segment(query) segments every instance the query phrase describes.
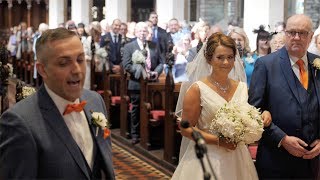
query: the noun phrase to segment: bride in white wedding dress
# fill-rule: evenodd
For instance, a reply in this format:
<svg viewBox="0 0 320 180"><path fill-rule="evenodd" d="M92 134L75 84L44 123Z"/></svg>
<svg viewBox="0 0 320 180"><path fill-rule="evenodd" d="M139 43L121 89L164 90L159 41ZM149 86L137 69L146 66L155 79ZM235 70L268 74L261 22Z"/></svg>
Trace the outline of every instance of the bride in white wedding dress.
<svg viewBox="0 0 320 180"><path fill-rule="evenodd" d="M195 59L189 66L188 70L189 80L192 85L186 90L182 87L182 94L184 97L182 108L182 119L189 121L190 125L200 132L204 138L207 144L207 152L215 174L218 180L256 180L258 177L252 160L246 145L241 143L235 144L227 140L209 132L210 125L218 109L228 102L247 102L248 96L246 83L237 81L231 79L229 74L232 69L237 71L238 66L234 69L235 63L240 63L235 61L236 51L236 46L233 40L229 37L221 33L215 33L209 37L206 45L200 50L198 55ZM181 128L181 133L184 137L182 142L180 154L181 159L173 175L172 179L191 180L198 180L203 179L203 171L200 162L196 156L195 147L195 142L191 140L192 128ZM271 123L271 114L267 111L263 111L262 116L264 121L264 125L267 126ZM205 165L208 172L210 172L208 164L204 158ZM184 89L187 93L184 95ZM213 173L210 178L213 179ZM179 100L177 105L179 107Z"/></svg>

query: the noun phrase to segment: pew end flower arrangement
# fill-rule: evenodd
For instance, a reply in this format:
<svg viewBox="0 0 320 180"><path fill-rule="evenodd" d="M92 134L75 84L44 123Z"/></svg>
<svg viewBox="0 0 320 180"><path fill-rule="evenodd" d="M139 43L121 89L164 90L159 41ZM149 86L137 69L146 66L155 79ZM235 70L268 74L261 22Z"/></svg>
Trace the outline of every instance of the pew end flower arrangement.
<svg viewBox="0 0 320 180"><path fill-rule="evenodd" d="M220 137L226 138L230 142L236 143L236 144L240 143L249 144L253 143L257 141L261 138L263 131L263 121L261 116L261 112L256 108L247 103L231 102L227 103L218 110L214 118L211 123L210 127L210 131L212 134L216 134Z"/></svg>
<svg viewBox="0 0 320 180"><path fill-rule="evenodd" d="M103 131L103 138L105 139L110 136L111 132L109 128L110 128L110 125L107 119L103 113L99 112L93 112L92 110L91 114L92 112L92 123L96 125L96 136L98 136L99 131L100 127Z"/></svg>

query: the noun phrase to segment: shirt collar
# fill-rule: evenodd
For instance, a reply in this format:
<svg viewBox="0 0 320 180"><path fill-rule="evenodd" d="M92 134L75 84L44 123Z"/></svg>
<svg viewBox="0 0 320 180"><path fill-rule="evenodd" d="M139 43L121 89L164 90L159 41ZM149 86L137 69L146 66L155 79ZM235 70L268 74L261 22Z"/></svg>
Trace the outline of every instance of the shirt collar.
<svg viewBox="0 0 320 180"><path fill-rule="evenodd" d="M289 55L290 60L291 64L291 66L294 66L299 59L302 59L306 68L308 65L307 55L306 54L301 58L299 58L292 56Z"/></svg>
<svg viewBox="0 0 320 180"><path fill-rule="evenodd" d="M61 114L62 116L65 110L67 105L70 104L79 103L80 101L80 99L78 98L73 102L67 100L61 97L55 93L45 84L44 85L46 90L53 101Z"/></svg>

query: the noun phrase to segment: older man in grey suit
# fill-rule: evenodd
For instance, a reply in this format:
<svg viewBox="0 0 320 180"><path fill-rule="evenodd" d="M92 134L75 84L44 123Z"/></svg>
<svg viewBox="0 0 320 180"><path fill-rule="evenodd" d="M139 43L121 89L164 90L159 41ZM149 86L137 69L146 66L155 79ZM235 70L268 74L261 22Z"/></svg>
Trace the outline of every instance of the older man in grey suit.
<svg viewBox="0 0 320 180"><path fill-rule="evenodd" d="M96 93L83 89L84 80L86 71L84 54L82 44L80 40L74 32L61 28L48 30L38 39L36 47L38 60L36 66L39 73L42 76L44 83L40 88L38 92L21 101L2 115L0 121L0 179L110 179L114 179L114 174L111 153L111 144L110 135L103 133L108 131L104 125L100 127L99 125L93 122L92 112L100 112L106 115L106 109L102 98Z"/></svg>
<svg viewBox="0 0 320 180"><path fill-rule="evenodd" d="M140 22L136 24L137 39L129 43L124 46L123 65L126 71L128 71L131 75L131 79L128 84L128 88L130 95L130 100L132 105L131 120L131 130L132 144L135 144L139 142L139 134L140 116L139 112L140 98L140 87L139 78L136 71L141 72L140 68L136 68L135 64L132 57L135 51L139 51L145 49L147 53L145 62L144 66L145 68L144 72L147 72L147 79L155 81L162 72L163 68L164 57L163 57L157 44L151 41L147 41L147 39L149 32L147 24L144 22Z"/></svg>

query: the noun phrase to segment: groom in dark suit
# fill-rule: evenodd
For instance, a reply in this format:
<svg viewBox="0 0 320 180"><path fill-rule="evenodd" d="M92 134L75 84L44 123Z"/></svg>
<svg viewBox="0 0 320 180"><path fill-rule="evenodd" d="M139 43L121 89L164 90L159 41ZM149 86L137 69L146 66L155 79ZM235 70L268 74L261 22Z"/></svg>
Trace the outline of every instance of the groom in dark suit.
<svg viewBox="0 0 320 180"><path fill-rule="evenodd" d="M147 39L149 32L148 25L144 22L139 22L136 26L137 38L124 46L123 62L123 66L126 71L130 73L130 80L128 84L128 88L130 96L130 100L132 105L131 120L131 130L132 144L136 144L139 142L140 132L140 83L139 79L136 75L138 70L140 72L142 71L136 67L132 59L132 55L135 51L139 51L145 49L147 52L146 62L143 67L144 67L143 71L147 71L147 79L153 81L157 80L163 69L164 58L161 53L157 44Z"/></svg>
<svg viewBox="0 0 320 180"><path fill-rule="evenodd" d="M313 27L311 19L305 15L294 15L287 20L287 26L285 32L285 46L276 52L263 57L257 60L255 66L249 90L249 103L264 110L270 111L272 116L272 124L266 129L260 141L257 154L256 165L260 179L302 179L312 179L317 172L318 158L320 151L319 129L320 107L320 77L319 70L313 64L315 59L320 61L319 57L308 52L307 49L312 38L313 32Z"/></svg>
<svg viewBox="0 0 320 180"><path fill-rule="evenodd" d="M37 62L36 66L39 73L42 77L44 83L36 93L21 101L2 115L0 121L0 179L115 179L112 162L110 134L104 134L103 128L93 123L92 112L100 112L106 115L106 109L103 100L97 93L83 89L86 70L85 57L82 44L80 40L74 32L61 28L46 30L38 40L36 45L37 55Z"/></svg>

